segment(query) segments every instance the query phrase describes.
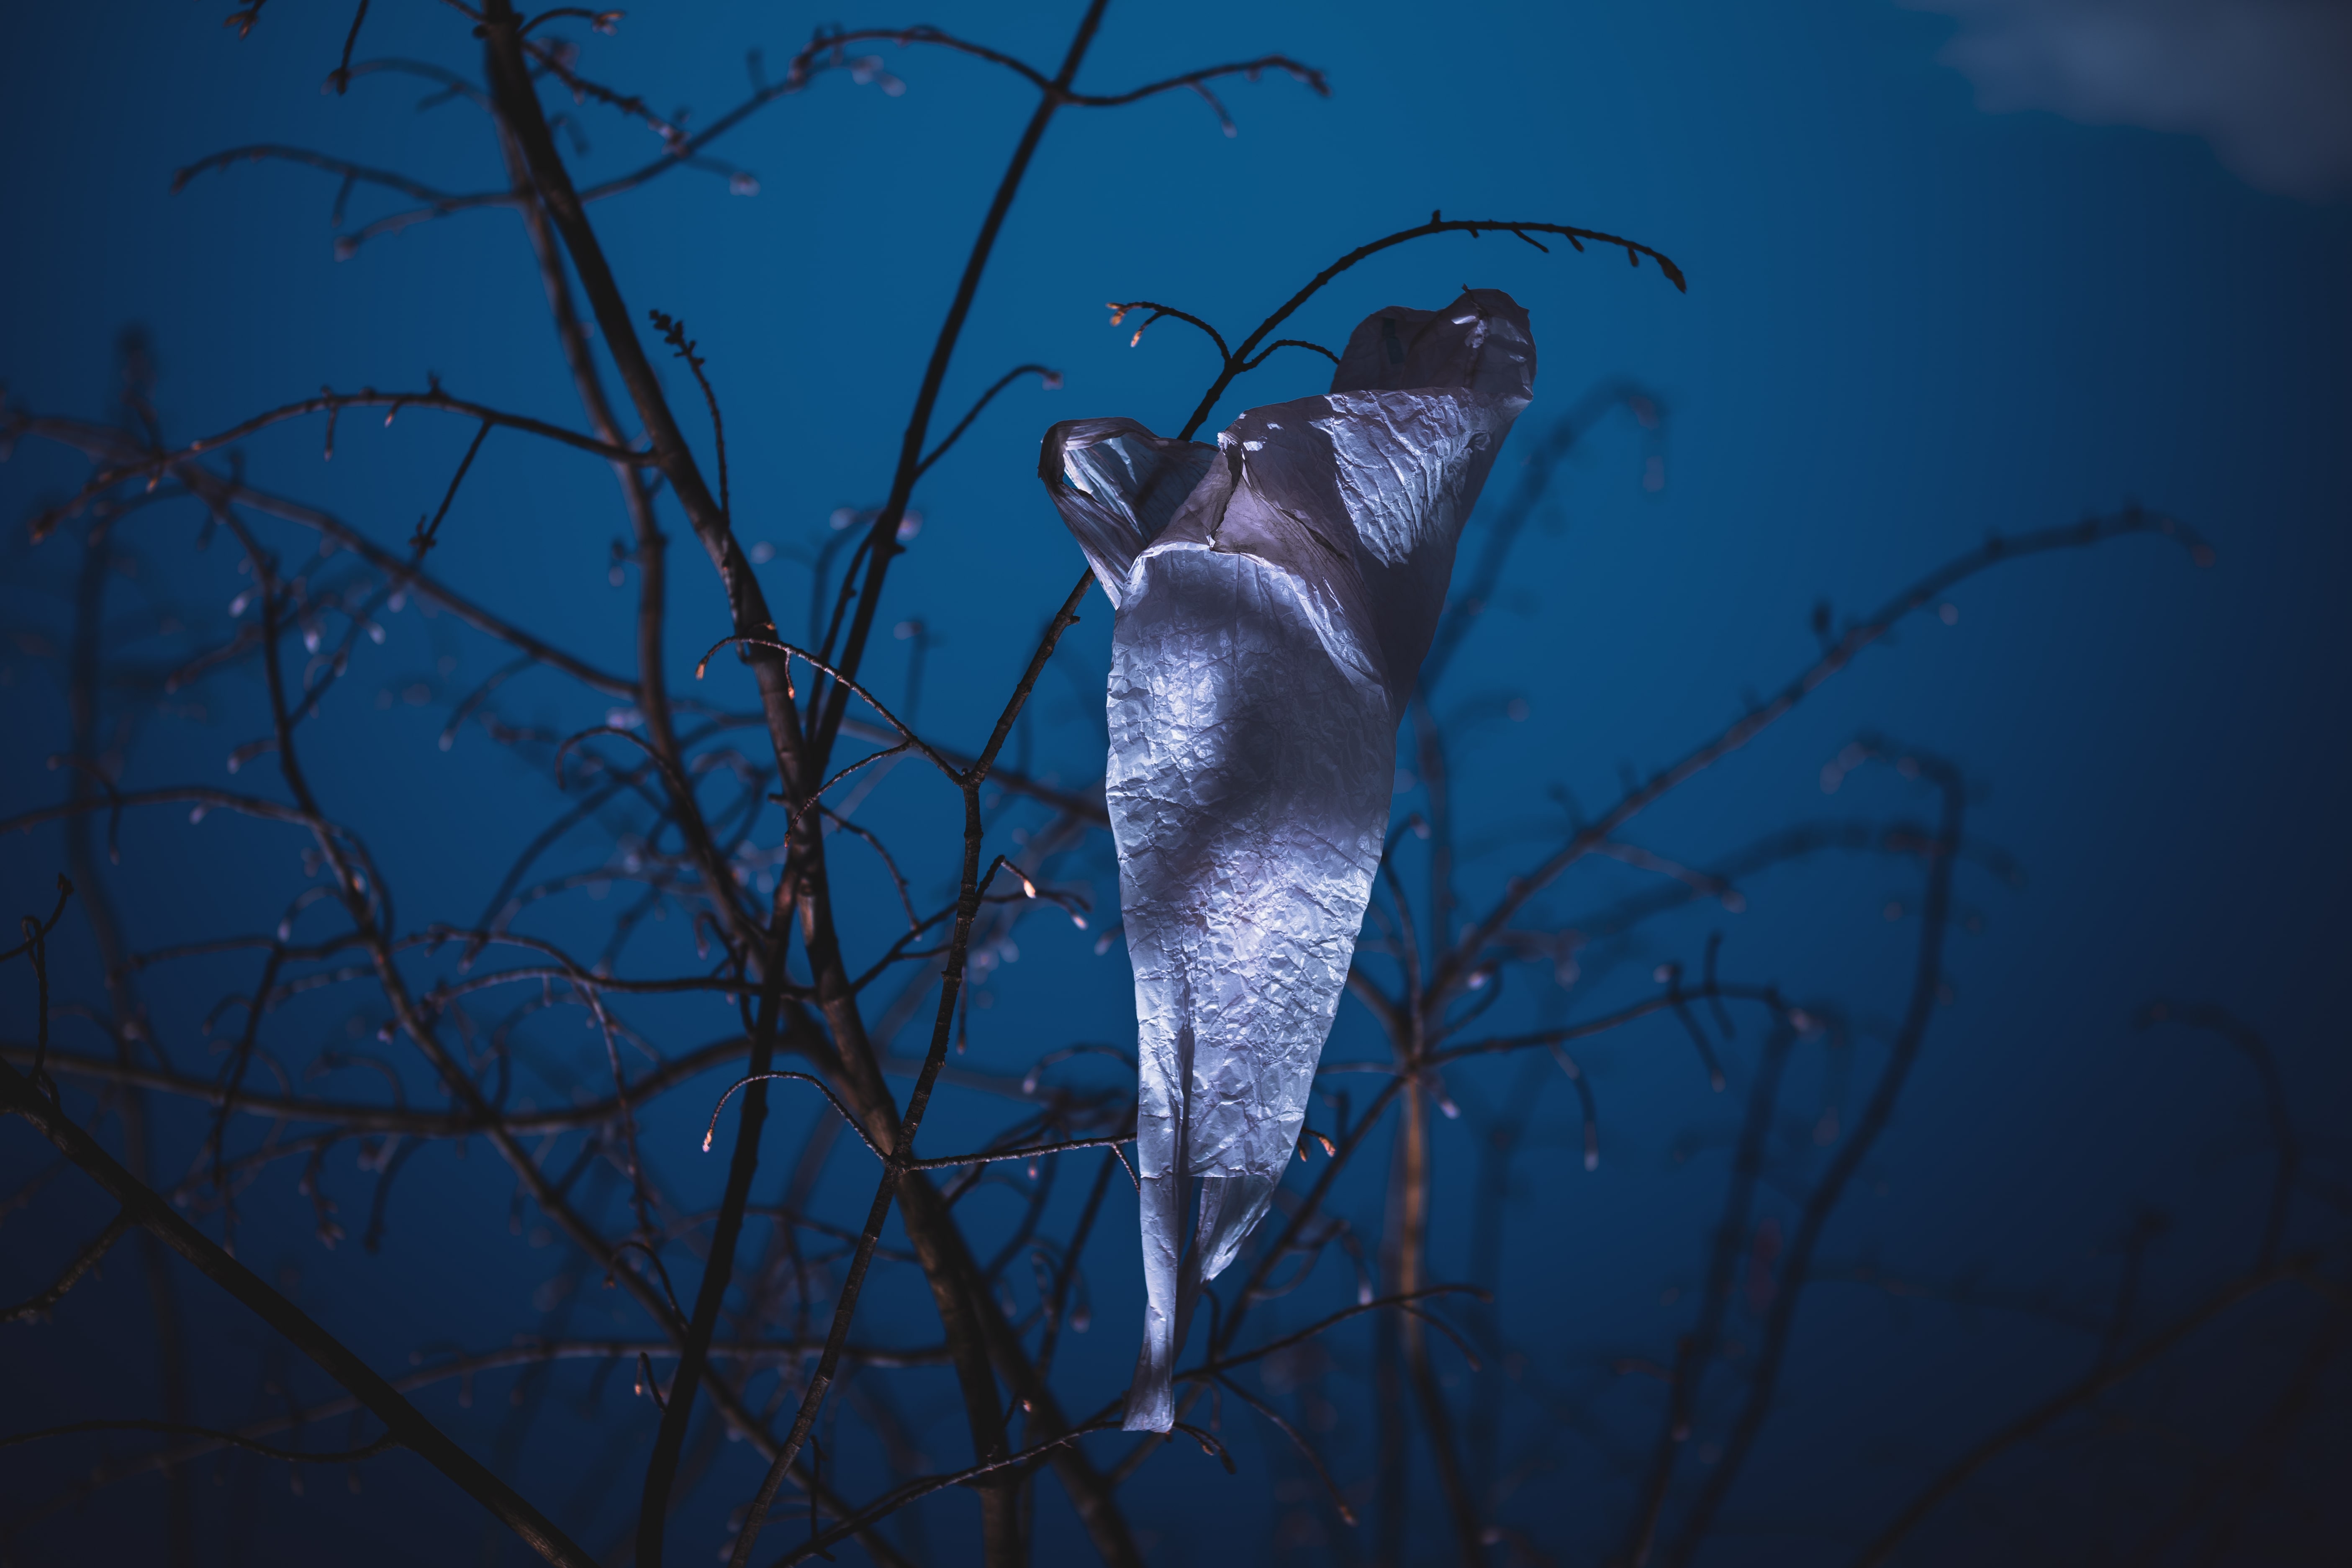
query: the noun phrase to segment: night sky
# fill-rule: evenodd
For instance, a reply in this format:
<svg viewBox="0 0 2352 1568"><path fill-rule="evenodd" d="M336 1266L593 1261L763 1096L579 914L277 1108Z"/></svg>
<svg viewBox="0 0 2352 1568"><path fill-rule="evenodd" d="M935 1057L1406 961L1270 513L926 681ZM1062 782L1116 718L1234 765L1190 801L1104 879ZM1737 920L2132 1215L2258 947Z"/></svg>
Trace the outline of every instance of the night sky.
<svg viewBox="0 0 2352 1568"><path fill-rule="evenodd" d="M2312 1395L2226 1561L2321 1561L2351 1524L2352 1387L2343 1361L2297 1369L2345 1317L2352 1086L2352 14L2341 5L1112 5L1080 86L1107 90L1278 50L1328 73L1328 99L1280 71L1055 121L984 279L940 407L947 422L1010 367L1055 367L1007 389L917 489L918 533L892 573L869 683L948 744L976 747L1082 562L1039 489L1034 445L1053 421L1129 415L1173 435L1216 370L1205 340L1179 321L1110 327L1103 301L1164 300L1229 339L1321 267L1432 212L1589 226L1672 257L1688 279L1498 234L1424 238L1355 268L1285 332L1334 343L1384 305L1436 308L1465 286L1506 289L1529 310L1542 356L1464 561L1553 425L1610 384L1656 412L1650 430L1622 407L1595 420L1528 521L1437 693L1472 905L1818 657L1816 605L1833 628L1993 536L2023 534L2136 505L2180 520L2210 556L2153 532L2003 563L1942 593L1799 710L1639 817L1624 839L1684 867L1723 868L1771 834L1819 827L1815 851L1620 936L1517 969L1480 1028L1498 1034L1590 1017L1655 991L1720 931L1722 972L1836 1013L1849 1034L1801 1044L1790 1068L1786 1174L1815 1172L1883 1064L1917 942L1917 858L1871 851L1885 826L1933 822L1924 782L1868 766L1826 794L1825 766L1859 733L1948 759L1968 785L1948 994L1897 1112L1823 1243L1782 1393L1702 1562L1845 1562L1947 1464L2094 1365L2128 1258L2142 1258L2128 1342L2189 1310L2253 1259L2279 1146L2252 1061L2224 1039L2134 1017L2155 1002L2227 1009L2266 1042L2284 1083L2303 1174L2285 1241L2336 1282L2337 1302L2290 1287L1960 1492L1912 1540L1906 1562L2180 1561L2166 1510L2240 1451L2291 1383ZM111 420L126 328L151 343L169 440L330 385L422 386L581 424L520 224L503 209L378 233L341 258L336 238L415 204L285 162L243 163L172 182L207 153L255 143L316 148L445 190L496 189L506 178L482 114L414 73L323 89L351 13L270 4L242 40L209 5L15 6L0 24L0 381L11 411ZM805 623L811 558L887 488L904 420L961 261L1034 94L996 69L942 50L883 47L884 80L842 72L783 98L683 168L591 209L630 305L686 321L724 413L736 522L789 633ZM1437 1362L1464 1408L1501 1398L1489 1562L1599 1563L1615 1546L1688 1320L1761 1047L1761 1017L1722 1044L1720 1094L1671 1016L1577 1047L1598 1103L1601 1163L1588 1173L1574 1089L1544 1052L1450 1072L1436 1127L1438 1279L1496 1268L1505 1356ZM348 1240L315 1238L299 1160L271 1164L240 1199L239 1255L383 1369L522 1332L643 1334L623 1296L547 1285L573 1265L480 1143L406 1163L374 1250L360 1245L377 1183L346 1143L325 1163ZM401 930L473 921L517 849L569 803L541 752L502 747L451 710L508 656L412 601L306 731L310 781L389 869ZM444 524L432 570L562 647L627 668L635 601L609 469L502 431L488 438ZM325 1469L208 1458L197 1468L200 1562L524 1562L525 1552L414 1457L372 1460L357 1498ZM748 92L745 50L774 72L812 28L925 20L1052 68L1070 7L949 5L917 16L711 4L631 13L581 68L693 128ZM68 641L82 522L34 545L22 521L79 486L86 465L32 436L0 468L0 815L61 797ZM1124 1493L1150 1562L1370 1562L1371 1526L1349 1532L1269 1429L1229 1401L1232 1478L1188 1442L1151 1462ZM1130 972L1097 938L1116 918L1108 836L1095 832L1045 868L1093 903L1085 930L1045 910L990 958L957 1068L1016 1078L1041 1051L1077 1041L1133 1047ZM654 1414L614 1373L595 1423L577 1412L594 1363L561 1373L528 1422L486 1373L462 1407L449 1384L415 1397L610 1561L621 1561ZM141 948L270 928L304 882L299 836L247 821L133 811L105 873ZM45 1323L0 1328L0 1434L161 1410L142 1275L128 1246ZM253 483L327 509L400 549L465 453L473 427L426 411L292 421L242 443ZM231 635L238 554L184 500L119 529L107 635L149 663ZM163 704L131 747L123 787L187 782L282 794L268 762L226 764L268 710L250 662ZM189 1269L175 1275L194 1362L195 1420L230 1425L326 1385ZM1124 1387L1141 1301L1132 1205L1115 1180L1056 1369L1066 1404L1090 1411ZM1100 778L1110 609L1097 593L1040 686L1008 756L1075 792ZM148 1474L28 1526L11 1562L163 1562L164 1486ZM142 978L166 1044L185 1072L217 1072L252 958L161 965ZM951 896L956 797L916 766L892 771L856 818L890 840L920 902ZM110 1212L79 1176L0 1213L0 1303L38 1291ZM672 684L699 702L748 706L749 678L695 661L727 631L724 603L673 505ZM299 1079L322 1052L364 1048L420 1103L439 1103L422 1061L377 1041L358 994L304 998L261 1037ZM1339 1485L1371 1502L1370 1331L1331 1336L1313 1436ZM126 1431L0 1450L0 1525L157 1438ZM696 1152L723 1068L664 1100L639 1128L648 1162L691 1209L714 1203L722 1159ZM359 54L479 74L467 23L420 0L371 9ZM516 1094L568 1100L607 1071L575 1008L528 1025ZM674 1561L713 1561L761 1468L724 1444L669 1535ZM1549 927L1591 924L1672 879L1616 860L1587 862L1538 902ZM655 159L643 126L547 93L584 184ZM605 721L610 700L537 670L499 688L495 710L558 733ZM65 841L53 826L0 840L5 912L47 912ZM932 1468L967 1452L951 1381L903 1373L895 1396ZM856 1338L910 1344L939 1331L915 1270L886 1263ZM878 947L898 907L864 851L835 837L852 941ZM647 1001L633 1019L659 1050L721 1037L732 1013L712 999ZM1414 1448L1406 1561L1457 1561L1424 1449ZM939 1150L982 1139L1013 1114L985 1092L945 1092L922 1137ZM816 1212L855 1226L872 1194L870 1161L845 1140L816 1182ZM1322 391L1321 361L1277 354L1210 417ZM1254 1332L1300 1326L1352 1298L1336 1249ZM51 950L60 1004L100 1004L100 966L69 914ZM614 911L584 888L525 925L592 952ZM1093 1560L1058 1489L1040 1485L1035 1561ZM155 1100L159 1184L194 1159L200 1105ZM1343 1178L1334 1210L1377 1237L1384 1144ZM770 1122L761 1190L788 1175L814 1120L805 1096ZM39 1176L50 1152L21 1121L0 1125L0 1194ZM978 1561L954 1493L922 1510L934 1561ZM0 1037L28 1044L37 1004L21 960L0 971ZM651 928L623 967L696 967L683 920ZM1385 1059L1369 1016L1345 1003L1327 1061ZM1482 1149L1526 1116L1506 1198L1482 1184ZM1066 1234L1100 1157L1073 1156L1046 1228ZM1702 1479L1742 1374L1735 1359L1685 1472ZM1750 1223L1792 1224L1803 1187L1768 1176ZM684 365L661 360L707 462L709 426ZM1735 1295L1732 1338L1753 1344L1770 1271ZM382 1098L384 1076L345 1066L306 1089ZM1045 814L1003 803L995 849L1017 852ZM544 868L592 870L620 852L583 833ZM879 1489L877 1456L845 1438L842 1484ZM984 1188L976 1235L1001 1238L1017 1194ZM111 1053L87 1020L59 1015L58 1049ZM1096 1054L1055 1068L1064 1082L1118 1084ZM1428 808L1402 744L1397 817ZM279 522L289 571L314 537Z"/></svg>

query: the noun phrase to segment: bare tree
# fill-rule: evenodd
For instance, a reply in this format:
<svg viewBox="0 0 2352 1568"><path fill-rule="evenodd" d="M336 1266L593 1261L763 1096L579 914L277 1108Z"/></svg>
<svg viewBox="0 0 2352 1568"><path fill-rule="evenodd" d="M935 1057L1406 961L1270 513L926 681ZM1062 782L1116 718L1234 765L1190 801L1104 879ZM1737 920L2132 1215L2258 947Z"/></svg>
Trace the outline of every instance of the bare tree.
<svg viewBox="0 0 2352 1568"><path fill-rule="evenodd" d="M1087 1258L1129 1176L1132 1082L1060 1070L1118 1049L1031 1019L1024 1070L960 1064L976 981L1027 920L1090 914L1075 864L1107 824L1100 789L1036 778L1007 756L1090 580L1075 579L1001 703L988 711L921 714L921 623L903 701L874 690L874 655L912 502L929 468L1038 363L993 382L942 436L950 365L1034 153L1055 120L1192 91L1223 119L1220 85L1282 72L1320 93L1314 68L1275 54L1110 92L1080 90L1105 0L1093 0L1050 68L927 26L822 32L779 75L698 130L583 71L618 14L452 5L479 74L359 56L366 3L329 81L403 71L472 104L504 183L448 192L298 147L231 148L181 180L253 158L391 193L406 205L352 230L346 248L417 223L496 209L516 216L542 287L577 419L494 407L445 389L321 391L194 440L169 437L153 399L150 348L125 340L121 416L107 422L10 410L5 439L54 442L87 457L85 484L33 519L23 564L68 582L56 800L9 815L64 867L7 954L12 1016L0 1102L58 1155L1 1206L92 1182L117 1206L10 1318L72 1334L68 1291L135 1235L164 1376L158 1419L94 1419L0 1439L67 1443L99 1431L154 1436L0 1525L25 1542L65 1540L70 1510L100 1489L160 1472L175 1562L205 1556L190 1489L196 1463L229 1449L303 1470L408 1449L551 1563L662 1562L671 1519L691 1503L726 1517L732 1563L793 1563L852 1543L884 1563L926 1562L950 1524L973 1544L939 1549L998 1568L1029 1560L1048 1470L1105 1562L1140 1565L1146 1555L1119 1499L1162 1444L1118 1435L1118 1393L1057 1370L1066 1335L1087 1326ZM1223 1290L1181 1372L1179 1431L1227 1466L1226 1395L1322 1500L1310 1506L1382 1563L1408 1558L1408 1499L1431 1479L1464 1563L1545 1562L1559 1549L1508 1521L1528 1468L1507 1412L1522 1401L1564 1431L1575 1398L1511 1373L1513 1342L1494 1299L1513 1163L1554 1072L1574 1093L1569 1132L1589 1165L1600 1157L1596 1091L1573 1053L1596 1037L1648 1025L1685 1037L1714 1087L1746 1097L1696 1311L1663 1361L1646 1444L1621 1450L1614 1562L1690 1560L1715 1535L1745 1462L1767 1437L1801 1303L1815 1282L1885 1273L1824 1258L1823 1235L1888 1128L1946 990L1945 951L1963 870L2006 870L1965 832L1969 789L1957 764L1870 733L1831 760L1823 782L1885 763L1921 790L1924 815L1798 825L1716 865L1685 865L1628 836L1657 801L1725 760L1965 578L2053 552L2146 534L2210 558L2188 528L2139 508L1990 540L1852 620L1816 614L1820 652L1734 721L1572 820L1496 889L1461 874L1461 826L1449 805L1467 719L1439 716L1446 678L1565 458L1597 425L1630 416L1654 482L1664 401L1639 384L1601 382L1522 447L1527 463L1482 522L1476 554L1439 630L1409 719L1426 809L1397 822L1349 991L1386 1039L1386 1060L1334 1060L1277 1218ZM691 168L747 179L712 150L747 119L836 74L887 79L877 47L952 50L1004 68L1035 103L974 239L919 384L884 500L827 533L811 570L804 633L772 602L735 522L716 348L621 291L599 237L616 197ZM298 1179L324 1247L380 1244L398 1177L416 1150L479 1142L513 1184L514 1229L527 1210L568 1247L542 1331L519 1344L420 1348L408 1372L384 1376L241 1259L239 1198L264 1179ZM305 742L406 602L431 607L502 654L470 689L425 693L446 706L444 749L477 731L557 787L474 918L406 923L394 915L401 861L313 784ZM1856 1026L1833 999L1796 997L1723 966L1718 936L1623 1005L1568 1016L1580 975L1635 958L1633 938L1675 910L1738 903L1745 879L1786 860L1834 850L1883 857L1916 870L1917 941L1898 1022L1849 1123L1808 1117L1789 1137L1786 1074L1806 1056L1854 1060ZM491 438L604 463L629 535L613 574L635 574L634 665L611 670L567 651L502 603L501 584L457 584L430 568L476 457ZM2000 1453L2089 1406L2242 1301L2299 1290L2324 1305L2303 1365L2265 1417L2259 1440L2284 1447L2322 1367L2342 1347L2342 1239L2323 1259L2291 1245L2297 1194L2308 1190L2277 1068L2260 1037L2226 1014L2177 1007L2165 1016L2217 1031L2261 1069L2279 1168L2259 1247L2201 1306L2143 1329L2127 1289L2095 1365L1969 1450L1904 1510L1867 1521L1858 1561L1876 1563ZM126 816L236 814L303 844L306 880L273 930L219 930L200 941L143 947L136 868L110 863ZM449 418L472 429L436 506L401 545L247 475L240 443L289 421L317 421L328 452L355 408ZM557 1508L517 1489L519 1435L485 1464L410 1400L421 1389L511 1378L519 1424L579 1381L632 1380L638 1420L607 1413L615 1468L641 1475L625 1528L591 1551L581 1531L613 1520L598 1495ZM1327 284L1387 248L1448 235L1510 237L1537 247L1622 256L1681 289L1682 274L1639 240L1538 218L1435 215L1340 255L1233 344L1212 323L1168 304L1135 304L1204 331L1220 367L1181 434L1192 437ZM237 1424L204 1420L191 1394L175 1253L324 1374L279 1414ZM251 579L226 621L131 626L109 610L119 542L193 513ZM231 760L275 782L238 787L146 781L133 760L142 731L169 705L248 675L266 693L267 723ZM726 610L701 668L736 661L756 699L741 707L672 690L667 656L695 626L672 582L665 514L683 520ZM1448 1279L1433 1259L1437 1122L1470 1108L1483 1139L1470 1280ZM883 773L921 769L957 812L945 866L915 863L854 816ZM623 176L579 184L551 96L644 122L662 154ZM2272 1471L2235 1459L2185 1498L2183 1531L2208 1530L2223 1551ZM613 706L603 725L566 731L509 715L501 689L541 670ZM726 1163L714 1201L640 1123L685 1096ZM969 1448L939 1464L924 1457L896 1392L951 1377ZM1654 891L1564 919L1547 899L1596 859L1658 879ZM1373 1411L1370 1494L1316 1436L1358 1394ZM871 1163L861 1224L824 1218L815 1190L836 1151ZM169 965L227 989L206 1018L150 1008L144 977ZM1343 1174L1385 1155L1386 1215L1372 1235L1334 1203ZM626 1295L638 1326L625 1336L574 1325L567 1302L600 1279ZM936 1337L893 1344L865 1329L878 1296L929 1303ZM1491 1033L1481 1023L1508 985L1534 987L1560 1022ZM975 1147L922 1138L936 1096L1000 1124ZM1727 1324L1743 1293L1761 1318L1759 1344L1727 1376ZM62 921L85 921L96 990L49 952ZM771 1128L779 1095L821 1108L796 1146ZM570 1103L538 1109L515 1091L525 1073L578 1088ZM1011 1224L963 1204L1020 1171ZM308 1045L339 1014L381 1049ZM736 1437L761 1457L756 1487L718 1462ZM682 362L702 406L681 410L656 362ZM1768 1182L1796 1194L1793 1223L1759 1218ZM894 927L845 912L845 893L898 912ZM383 1086L329 1094L314 1079L355 1071ZM1476 1366L1466 1397L1451 1391L1441 1359ZM1327 1342L1368 1347L1351 1380ZM1686 1458L1696 1433L1717 1446L1702 1477Z"/></svg>

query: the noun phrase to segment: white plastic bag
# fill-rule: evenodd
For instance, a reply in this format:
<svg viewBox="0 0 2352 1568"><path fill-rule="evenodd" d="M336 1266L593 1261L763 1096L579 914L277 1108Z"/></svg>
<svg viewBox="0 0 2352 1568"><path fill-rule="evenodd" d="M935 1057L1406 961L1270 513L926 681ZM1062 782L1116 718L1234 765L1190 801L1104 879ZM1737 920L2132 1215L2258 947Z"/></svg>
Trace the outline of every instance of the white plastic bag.
<svg viewBox="0 0 2352 1568"><path fill-rule="evenodd" d="M1148 1319L1124 1422L1129 1430L1168 1430L1175 1418L1171 1376L1202 1287L1226 1268L1260 1219L1297 1143L1319 1054L1331 1026L1382 848L1392 790L1395 731L1442 611L1459 532L1511 424L1531 397L1536 359L1526 312L1500 291L1471 290L1442 312L1385 309L1355 329L1328 395L1249 410L1208 445L1163 440L1123 418L1064 422L1045 436L1040 476L1116 607L1107 786L1139 1018L1138 1152Z"/></svg>

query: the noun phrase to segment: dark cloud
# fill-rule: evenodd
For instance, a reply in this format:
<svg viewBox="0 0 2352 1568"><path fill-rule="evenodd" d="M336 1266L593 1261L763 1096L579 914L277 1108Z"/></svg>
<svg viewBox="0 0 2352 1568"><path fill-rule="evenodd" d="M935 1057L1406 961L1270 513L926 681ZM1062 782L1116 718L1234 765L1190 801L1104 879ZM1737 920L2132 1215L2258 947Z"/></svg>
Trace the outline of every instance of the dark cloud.
<svg viewBox="0 0 2352 1568"><path fill-rule="evenodd" d="M1942 57L1974 81L1986 110L2049 110L2084 122L2130 125L2203 136L2230 168L2253 185L2315 201L2352 195L2352 0L1908 0L1919 8L1958 17L1963 26Z"/></svg>

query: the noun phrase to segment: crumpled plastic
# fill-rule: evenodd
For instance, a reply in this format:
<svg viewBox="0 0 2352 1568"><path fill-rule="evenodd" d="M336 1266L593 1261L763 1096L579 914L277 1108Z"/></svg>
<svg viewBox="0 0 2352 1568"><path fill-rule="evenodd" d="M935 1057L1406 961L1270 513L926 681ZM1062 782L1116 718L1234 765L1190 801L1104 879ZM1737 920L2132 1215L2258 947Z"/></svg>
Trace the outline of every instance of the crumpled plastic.
<svg viewBox="0 0 2352 1568"><path fill-rule="evenodd" d="M1471 289L1440 312L1391 308L1367 318L1352 333L1327 395L1248 410L1209 445L1163 439L1126 418L1066 421L1045 435L1039 472L1116 609L1107 791L1139 1016L1138 1165L1147 1304L1144 1338L1123 1422L1129 1430L1168 1431L1175 1416L1171 1376L1202 1289L1229 1265L1262 1217L1299 1139L1320 1053L1331 1027L1380 860L1392 794L1396 731L1444 605L1458 535L1513 421L1531 399L1536 358L1527 313L1505 293Z"/></svg>

